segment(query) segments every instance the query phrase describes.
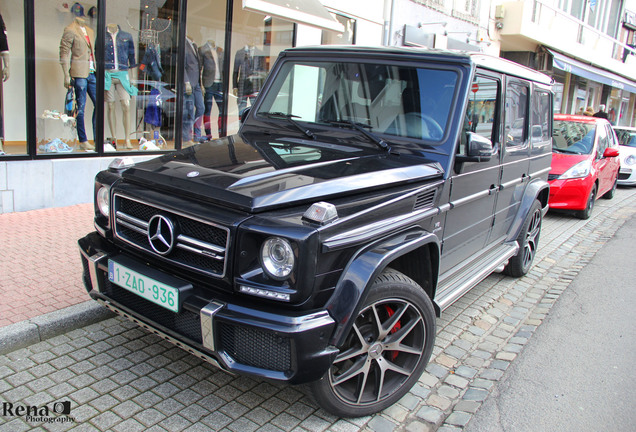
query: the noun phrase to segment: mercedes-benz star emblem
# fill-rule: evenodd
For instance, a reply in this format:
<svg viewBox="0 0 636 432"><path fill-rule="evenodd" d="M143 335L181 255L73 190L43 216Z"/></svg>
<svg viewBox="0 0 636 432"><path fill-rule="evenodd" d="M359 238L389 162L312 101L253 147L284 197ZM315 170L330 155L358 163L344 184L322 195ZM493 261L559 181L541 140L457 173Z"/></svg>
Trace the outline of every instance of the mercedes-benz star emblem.
<svg viewBox="0 0 636 432"><path fill-rule="evenodd" d="M173 249L174 243L174 227L171 221L166 217L162 215L155 215L150 220L148 224L147 236L152 249L159 254L164 255L168 254Z"/></svg>

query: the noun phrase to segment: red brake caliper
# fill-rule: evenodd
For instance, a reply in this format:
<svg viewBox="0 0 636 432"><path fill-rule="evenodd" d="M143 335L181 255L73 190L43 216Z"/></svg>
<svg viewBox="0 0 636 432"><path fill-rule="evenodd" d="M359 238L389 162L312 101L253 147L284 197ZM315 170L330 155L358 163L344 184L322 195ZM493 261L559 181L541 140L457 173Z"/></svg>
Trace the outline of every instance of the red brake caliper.
<svg viewBox="0 0 636 432"><path fill-rule="evenodd" d="M392 334L396 332L401 328L401 323L398 319L398 321L390 331L391 335ZM393 316L395 312L393 309L386 305L385 304L385 308L389 318ZM398 351L390 351L389 354L392 361L394 361L397 357L399 353Z"/></svg>

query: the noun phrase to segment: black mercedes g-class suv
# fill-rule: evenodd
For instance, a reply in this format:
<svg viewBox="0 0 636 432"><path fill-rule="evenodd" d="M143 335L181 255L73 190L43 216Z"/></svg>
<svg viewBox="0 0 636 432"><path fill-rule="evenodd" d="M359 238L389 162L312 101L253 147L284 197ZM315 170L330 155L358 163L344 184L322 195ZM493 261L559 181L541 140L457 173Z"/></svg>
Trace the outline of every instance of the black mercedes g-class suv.
<svg viewBox="0 0 636 432"><path fill-rule="evenodd" d="M95 177L95 232L79 240L87 290L93 299L199 357L227 371L295 383L309 383L319 405L339 416L363 416L383 409L401 398L415 384L430 358L436 332L436 315L496 269L517 277L527 273L537 250L542 218L547 208L551 150L552 106L551 80L542 74L507 61L485 55L401 48L318 47L285 50L279 57L254 105L242 117L240 133L134 164L123 158Z"/></svg>

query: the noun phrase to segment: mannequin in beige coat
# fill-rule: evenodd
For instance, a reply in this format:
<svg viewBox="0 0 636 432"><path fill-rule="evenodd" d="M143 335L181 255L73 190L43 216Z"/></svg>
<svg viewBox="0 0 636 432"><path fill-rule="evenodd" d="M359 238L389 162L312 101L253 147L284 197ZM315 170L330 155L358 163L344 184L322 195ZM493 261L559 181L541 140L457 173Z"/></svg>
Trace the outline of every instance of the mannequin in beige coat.
<svg viewBox="0 0 636 432"><path fill-rule="evenodd" d="M94 53L93 49L94 43L94 32L87 25L83 17L76 17L72 23L65 28L60 43L60 62L64 75L64 88L74 87L78 113L76 119L77 130L80 147L85 150L94 150L94 146L88 142L84 125L84 115L87 92L94 105L96 101L96 86ZM93 133L95 130L95 113L93 109Z"/></svg>

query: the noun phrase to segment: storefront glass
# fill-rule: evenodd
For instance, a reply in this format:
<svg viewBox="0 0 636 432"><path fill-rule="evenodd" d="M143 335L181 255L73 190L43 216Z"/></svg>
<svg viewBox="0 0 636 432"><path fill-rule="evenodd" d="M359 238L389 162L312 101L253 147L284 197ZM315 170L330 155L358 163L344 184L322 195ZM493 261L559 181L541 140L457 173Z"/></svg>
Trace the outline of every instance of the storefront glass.
<svg viewBox="0 0 636 432"><path fill-rule="evenodd" d="M294 23L262 14L244 11L240 2L235 1L233 12L231 64L230 62L231 94L228 100L228 116L227 133L232 134L237 132L239 128L239 113L253 103L261 88L266 77L278 55L284 49L292 47L294 38Z"/></svg>
<svg viewBox="0 0 636 432"><path fill-rule="evenodd" d="M0 158L4 155L22 155L27 154L26 133L25 69L24 46L24 7L22 2L13 1L11 2L3 2L0 6L0 135Z"/></svg>
<svg viewBox="0 0 636 432"><path fill-rule="evenodd" d="M188 4L186 31L186 40L184 62L184 79L183 112L181 133L183 146L187 146L194 143L225 136L227 118L224 114L227 108L226 94L228 87L228 80L225 74L225 62L226 6L225 2L212 2L205 0L190 0Z"/></svg>
<svg viewBox="0 0 636 432"><path fill-rule="evenodd" d="M60 2L53 2L46 0L35 0L35 35L36 137L38 154L53 154L94 151L96 122L95 107L98 102L96 91L96 73L95 40L97 21L96 0L72 5L69 9Z"/></svg>
<svg viewBox="0 0 636 432"><path fill-rule="evenodd" d="M332 16L345 27L343 32L338 32L330 30L323 30L321 45L328 45L355 44L355 35L356 19L350 18L337 14L331 13Z"/></svg>
<svg viewBox="0 0 636 432"><path fill-rule="evenodd" d="M178 28L178 2L157 2L153 0L140 0L136 3L125 0L109 0L106 6L106 25L103 42L104 86L104 151L153 151L174 149L174 140L176 104L176 75Z"/></svg>

